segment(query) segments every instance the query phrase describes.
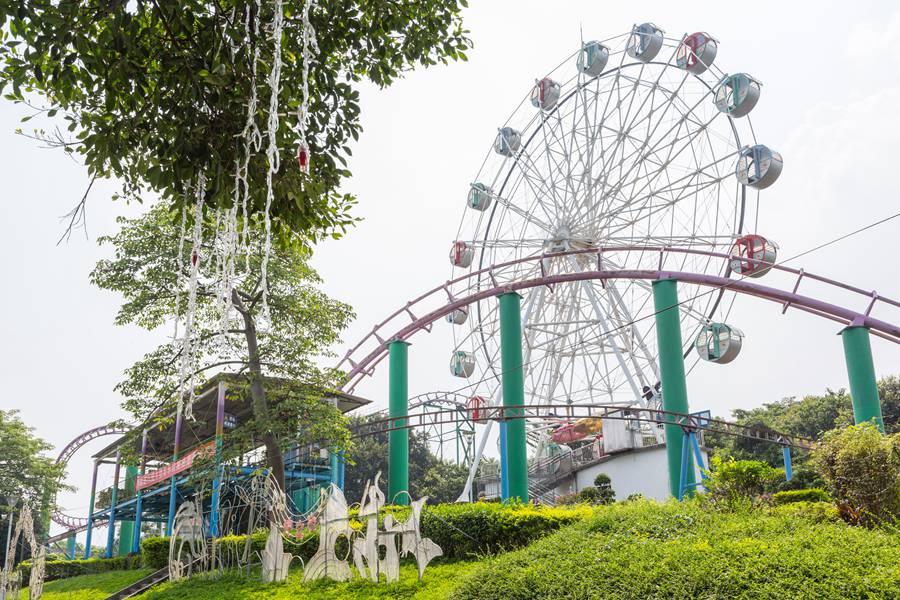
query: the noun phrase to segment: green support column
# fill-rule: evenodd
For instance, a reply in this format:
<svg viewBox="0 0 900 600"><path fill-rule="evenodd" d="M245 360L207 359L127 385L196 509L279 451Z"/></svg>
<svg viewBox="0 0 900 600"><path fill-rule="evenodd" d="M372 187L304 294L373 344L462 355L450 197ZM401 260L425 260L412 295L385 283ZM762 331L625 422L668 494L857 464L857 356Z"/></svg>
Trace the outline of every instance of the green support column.
<svg viewBox="0 0 900 600"><path fill-rule="evenodd" d="M879 429L884 433L884 426L871 349L869 331L866 327L852 325L844 329L841 333L850 387L855 423L860 423L874 420Z"/></svg>
<svg viewBox="0 0 900 600"><path fill-rule="evenodd" d="M134 521L120 521L119 537L118 556L126 556L132 551L134 530ZM137 474L137 467L132 465L126 466L125 485L124 484L125 499L133 498L135 494L135 486Z"/></svg>
<svg viewBox="0 0 900 600"><path fill-rule="evenodd" d="M652 283L659 359L663 410L682 413L689 413L679 311L678 307L677 284L676 280L659 280ZM684 436L681 427L674 423L665 425L665 430L670 494L681 500L681 465ZM689 454L688 458L687 485L695 484L696 480L694 470L693 459Z"/></svg>
<svg viewBox="0 0 900 600"><path fill-rule="evenodd" d="M408 343L401 340L393 340L389 345L389 416L398 420L392 422L392 426L405 426L408 412ZM409 487L409 430L405 428L389 431L388 492L387 501L405 505L409 503L408 493Z"/></svg>
<svg viewBox="0 0 900 600"><path fill-rule="evenodd" d="M521 305L521 296L513 292L499 295L502 383L502 397L504 406L523 406L525 402L522 346ZM506 420L506 443L508 490L509 498L529 502L528 486L527 453L525 426L524 419ZM504 416L508 418L524 415L524 408L504 409Z"/></svg>

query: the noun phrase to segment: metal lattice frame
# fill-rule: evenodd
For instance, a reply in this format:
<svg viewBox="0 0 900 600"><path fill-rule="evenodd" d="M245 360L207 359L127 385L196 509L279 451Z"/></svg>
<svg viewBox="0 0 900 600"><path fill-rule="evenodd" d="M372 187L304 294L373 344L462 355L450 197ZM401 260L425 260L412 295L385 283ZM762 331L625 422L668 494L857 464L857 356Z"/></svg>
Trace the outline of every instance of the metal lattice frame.
<svg viewBox="0 0 900 600"><path fill-rule="evenodd" d="M734 167L745 144L756 144L750 118L735 119L717 109L714 98L725 73L713 65L699 74L678 66L682 38L661 38L661 50L649 63L636 60L625 51L632 34L623 34L600 42L609 49L609 65L596 78L575 68L575 54L547 75L560 83L560 99L544 111L524 102L504 124L521 133L521 147L506 155L490 151L475 181L490 190L491 205L484 211L466 209L456 238L476 251L471 269L546 253L619 245L683 247L725 252L745 227L745 214L754 214L757 197L736 181ZM542 288L523 291L523 331L526 338L525 395L529 402L629 401L647 405L645 394L659 379L652 323L639 320L652 306L648 282L635 279L600 282L584 280L549 291ZM455 350L471 352L476 357L475 380L497 379L499 368L499 313L495 301L473 303L466 326L454 328ZM732 298L705 296L691 299L682 306L683 338L690 341L709 318L726 316ZM523 278L579 272L588 266L575 255L544 260ZM699 254L684 254L677 270L727 276L730 268ZM451 287L455 296L470 295L493 284L488 277L476 277ZM625 267L607 255L603 267L613 270ZM639 267L646 268L653 259L638 252ZM496 384L481 393L496 395Z"/></svg>

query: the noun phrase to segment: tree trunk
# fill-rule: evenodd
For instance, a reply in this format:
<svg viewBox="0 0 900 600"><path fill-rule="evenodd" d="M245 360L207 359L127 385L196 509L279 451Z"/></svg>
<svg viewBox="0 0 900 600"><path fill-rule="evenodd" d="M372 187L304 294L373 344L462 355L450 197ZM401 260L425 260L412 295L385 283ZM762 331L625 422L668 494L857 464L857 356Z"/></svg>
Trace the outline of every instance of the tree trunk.
<svg viewBox="0 0 900 600"><path fill-rule="evenodd" d="M243 318L248 349L248 368L250 375L250 393L256 418L268 422L270 417L268 404L263 382L263 377L258 345L257 332L253 317L244 305L236 289L232 293L232 302ZM262 433L262 439L266 448L268 466L273 474L281 490L285 490L284 461L282 452L278 439L272 431L267 429Z"/></svg>

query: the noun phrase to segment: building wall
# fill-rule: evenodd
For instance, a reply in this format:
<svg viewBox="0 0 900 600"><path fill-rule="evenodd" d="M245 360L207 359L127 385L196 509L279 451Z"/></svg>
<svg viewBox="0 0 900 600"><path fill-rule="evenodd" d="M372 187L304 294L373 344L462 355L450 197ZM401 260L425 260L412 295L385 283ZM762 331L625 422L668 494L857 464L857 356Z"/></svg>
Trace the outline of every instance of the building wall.
<svg viewBox="0 0 900 600"><path fill-rule="evenodd" d="M652 447L624 452L612 455L604 461L587 467L575 473L575 477L557 488L557 494L563 494L578 491L593 484L595 476L602 472L609 476L617 500L623 500L631 494L640 493L645 497L663 501L670 497L668 486L668 470L665 444ZM698 468L697 477L698 482L700 477Z"/></svg>

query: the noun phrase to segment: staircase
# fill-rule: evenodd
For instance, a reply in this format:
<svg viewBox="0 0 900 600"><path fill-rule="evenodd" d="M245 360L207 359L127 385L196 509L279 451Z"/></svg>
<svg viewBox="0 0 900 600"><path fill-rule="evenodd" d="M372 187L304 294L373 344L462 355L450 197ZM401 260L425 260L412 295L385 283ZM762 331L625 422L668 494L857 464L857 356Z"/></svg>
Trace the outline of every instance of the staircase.
<svg viewBox="0 0 900 600"><path fill-rule="evenodd" d="M107 597L106 600L121 600L134 597L169 579L169 568L167 566L147 576L125 588Z"/></svg>

